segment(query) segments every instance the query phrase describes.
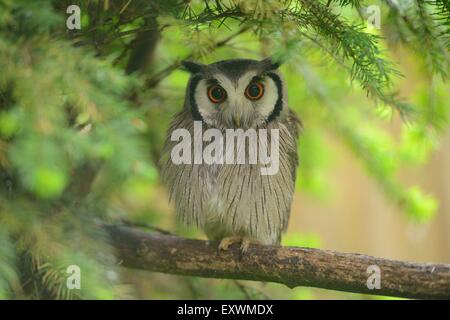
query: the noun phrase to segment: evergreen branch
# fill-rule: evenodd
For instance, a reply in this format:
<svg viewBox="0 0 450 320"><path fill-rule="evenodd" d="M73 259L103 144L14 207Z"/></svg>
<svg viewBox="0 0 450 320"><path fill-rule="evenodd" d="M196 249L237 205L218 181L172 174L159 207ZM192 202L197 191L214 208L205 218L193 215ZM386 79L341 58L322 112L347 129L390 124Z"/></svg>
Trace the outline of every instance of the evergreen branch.
<svg viewBox="0 0 450 320"><path fill-rule="evenodd" d="M428 299L450 299L450 264L419 263L384 259L359 254L341 253L333 251L307 248L251 245L245 256L240 256L239 249L233 245L228 251L217 254L217 242L188 239L156 233L146 233L133 228L109 225L105 227L111 237L111 241L122 261L122 266L138 269L179 275L212 278L272 282L284 284L291 288L299 286L306 286L350 292L411 298ZM378 267L380 271L380 289L369 289L370 266Z"/></svg>
<svg viewBox="0 0 450 320"><path fill-rule="evenodd" d="M193 52L183 58L176 60L171 64L152 76L148 79L146 81L145 87L148 89L153 88L158 85L161 81L167 77L175 70L180 67L182 60L195 59L199 58L199 53ZM232 40L243 33L250 29L246 25L233 34L224 39L213 44L208 52L211 52L224 46L228 44Z"/></svg>
<svg viewBox="0 0 450 320"><path fill-rule="evenodd" d="M329 43L334 53L339 55L345 60L350 60L352 64L351 75L352 79L357 79L365 89L371 85L374 89L375 96L383 96L383 90L391 85L391 76L400 74L388 62L381 57L381 53L377 46L377 42L381 39L377 36L363 32L361 27L349 25L339 19L337 15L333 13L327 8L319 4L305 0L299 0L302 4L302 8L306 8L309 12L305 17L301 17L297 12L292 13L302 27L306 26L318 34ZM300 23L305 21L306 25Z"/></svg>
<svg viewBox="0 0 450 320"><path fill-rule="evenodd" d="M449 25L450 19L450 1L446 0L429 0L424 2L436 7L439 15L441 16L443 20L445 20L447 25Z"/></svg>
<svg viewBox="0 0 450 320"><path fill-rule="evenodd" d="M341 6L347 6L349 5L353 7L360 7L361 5L361 1L359 0L329 0L327 4L331 2L336 2Z"/></svg>
<svg viewBox="0 0 450 320"><path fill-rule="evenodd" d="M2 225L0 225L0 257L1 261L0 266L0 299L6 299L7 295L4 293L12 291L16 294L20 293L20 288L18 276L16 272L16 265L17 259L15 250L15 246L12 241L7 229Z"/></svg>
<svg viewBox="0 0 450 320"><path fill-rule="evenodd" d="M285 22L294 22L297 26L297 33L305 35L313 33L326 48L326 52L335 59L343 60L344 64L351 63L350 67L346 68L352 79L357 81L367 92L370 97L375 100L380 100L398 109L401 115L407 114L411 109L407 104L401 102L392 94L385 91L392 85L392 77L401 74L393 68L391 64L382 57L382 53L378 47L379 37L362 31L362 27L349 25L327 7L319 2L308 0L297 0L281 8L259 12L256 7L253 12L248 9L242 8L237 4L226 9L222 6L209 6L200 13L183 18L194 26L205 24L210 25L213 21L222 19L226 17L235 19L255 26L255 32L264 29L282 29Z"/></svg>
<svg viewBox="0 0 450 320"><path fill-rule="evenodd" d="M385 0L391 10L396 26L395 31L399 33L402 40L405 44L411 47L418 52L425 60L432 73L439 74L445 79L447 77L448 67L450 63L450 59L446 45L449 41L448 30L448 26L433 18L429 12L429 6L425 5L430 2L414 1L410 6L400 7L397 3L390 0Z"/></svg>
<svg viewBox="0 0 450 320"><path fill-rule="evenodd" d="M415 115L414 107L410 104L406 102L402 101L398 99L395 93L386 93L383 89L379 87L379 84L376 80L368 78L364 80L359 78L360 73L355 74L355 79L365 83L363 87L371 98L377 99L381 101L385 104L394 108L398 111L403 120L412 119ZM313 43L319 48L325 52L329 54L340 67L344 68L350 75L353 71L353 67L348 66L344 59L338 56L332 49L327 47L327 45L323 43L317 38L315 38L308 34L303 32L299 33Z"/></svg>

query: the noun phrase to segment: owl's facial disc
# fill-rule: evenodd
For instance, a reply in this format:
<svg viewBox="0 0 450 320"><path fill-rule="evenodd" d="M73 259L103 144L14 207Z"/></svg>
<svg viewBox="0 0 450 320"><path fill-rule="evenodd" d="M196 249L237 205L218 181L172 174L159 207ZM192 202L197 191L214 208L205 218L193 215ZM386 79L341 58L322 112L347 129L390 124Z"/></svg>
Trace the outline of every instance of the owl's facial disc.
<svg viewBox="0 0 450 320"><path fill-rule="evenodd" d="M274 73L261 74L254 70L250 70L236 78L229 78L224 74L219 72L215 72L204 78L199 77L196 81L196 85L191 103L195 104L194 109L204 122L214 127L223 128L255 128L273 119L276 115L276 110L281 104L281 80L278 84L279 77Z"/></svg>

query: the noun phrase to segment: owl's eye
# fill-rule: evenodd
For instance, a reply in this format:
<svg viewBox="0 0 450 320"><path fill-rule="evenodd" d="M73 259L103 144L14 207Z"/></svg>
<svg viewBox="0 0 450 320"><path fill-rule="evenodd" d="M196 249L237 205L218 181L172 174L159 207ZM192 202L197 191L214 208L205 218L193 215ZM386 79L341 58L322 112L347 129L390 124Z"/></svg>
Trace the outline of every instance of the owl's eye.
<svg viewBox="0 0 450 320"><path fill-rule="evenodd" d="M264 94L264 85L260 82L256 82L249 85L248 85L245 91L245 95L248 99L253 100L259 100Z"/></svg>
<svg viewBox="0 0 450 320"><path fill-rule="evenodd" d="M213 85L209 87L207 91L208 98L214 103L219 103L224 102L227 96L226 91L219 85Z"/></svg>

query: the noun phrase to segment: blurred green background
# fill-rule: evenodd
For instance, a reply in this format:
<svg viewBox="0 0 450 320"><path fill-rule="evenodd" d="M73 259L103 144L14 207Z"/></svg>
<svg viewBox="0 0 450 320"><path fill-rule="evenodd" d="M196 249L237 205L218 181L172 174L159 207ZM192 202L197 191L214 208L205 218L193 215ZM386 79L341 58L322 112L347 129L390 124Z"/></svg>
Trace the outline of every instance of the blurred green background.
<svg viewBox="0 0 450 320"><path fill-rule="evenodd" d="M450 93L448 82L449 2L391 1L135 1L24 1L0 0L0 299L61 299L76 298L111 299L282 299L375 298L362 295L308 288L290 289L278 284L182 277L121 268L105 235L95 224L99 221L154 226L188 237L205 238L201 232L187 229L177 223L165 189L160 183L157 163L170 119L182 106L188 74L179 68L179 61L186 58L207 63L230 58L262 58L271 56L284 62L281 68L288 84L289 104L302 119L304 130L300 140L300 165L289 229L283 240L284 245L332 249L344 252L356 252L393 259L450 263L450 135L448 128ZM82 290L67 290L67 265L79 265L82 271ZM66 23L71 14L66 11L72 3L80 7L80 30L69 30ZM380 9L380 29L369 24L368 5Z"/></svg>

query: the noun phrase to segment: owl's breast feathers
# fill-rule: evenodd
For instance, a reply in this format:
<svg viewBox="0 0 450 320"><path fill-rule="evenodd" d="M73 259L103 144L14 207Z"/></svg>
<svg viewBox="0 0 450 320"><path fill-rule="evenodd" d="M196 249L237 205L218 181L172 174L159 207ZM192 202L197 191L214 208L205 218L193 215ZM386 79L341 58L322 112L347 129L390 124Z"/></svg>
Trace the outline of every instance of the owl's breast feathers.
<svg viewBox="0 0 450 320"><path fill-rule="evenodd" d="M191 117L187 111L183 111L174 118L168 133L161 161L163 181L168 185L170 198L175 204L178 217L185 223L189 225L193 224L203 229L209 238L217 240L226 236L240 235L254 239L264 244L276 244L280 242L281 234L287 227L295 184L297 165L298 167L297 140L301 127L301 123L297 116L290 110L284 120L276 120L266 124L265 129L279 129L279 169L277 173L272 175L261 175L261 164L178 164L174 164L171 158L171 151L178 141L171 141L171 133L176 129L185 128L193 137L194 124Z"/></svg>

